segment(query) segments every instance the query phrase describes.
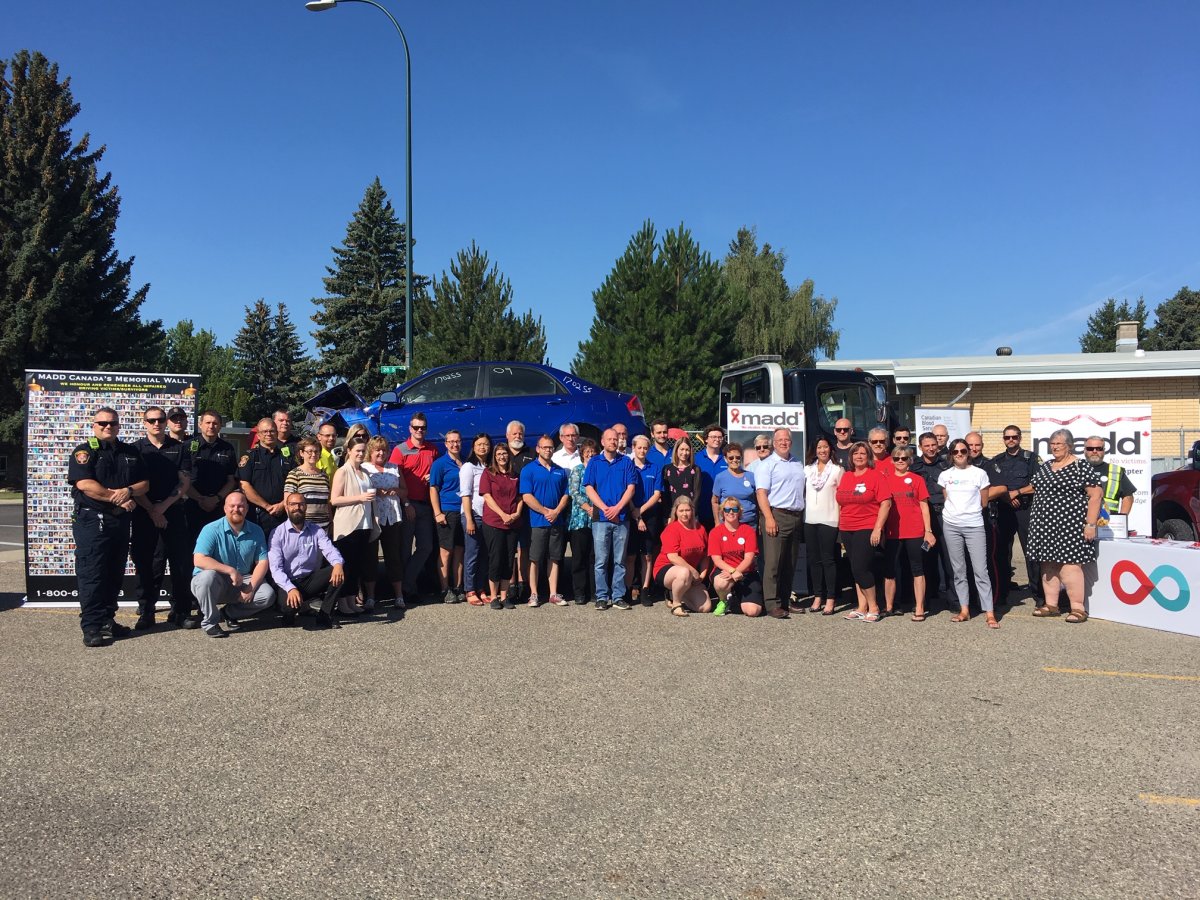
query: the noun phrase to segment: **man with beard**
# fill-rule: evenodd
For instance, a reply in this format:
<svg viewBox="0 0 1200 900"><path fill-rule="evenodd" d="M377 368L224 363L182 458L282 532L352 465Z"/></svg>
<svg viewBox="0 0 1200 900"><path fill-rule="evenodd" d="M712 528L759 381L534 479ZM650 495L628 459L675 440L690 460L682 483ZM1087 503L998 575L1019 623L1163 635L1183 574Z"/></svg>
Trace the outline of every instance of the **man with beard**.
<svg viewBox="0 0 1200 900"><path fill-rule="evenodd" d="M528 515L523 515L516 524L517 538L517 554L509 591L515 601L529 599L536 590L536 586L529 585L529 553L532 534ZM536 453L525 444L526 426L518 420L511 420L506 427L506 441L511 454L511 466L513 474L519 479L524 466L536 459Z"/></svg>
<svg viewBox="0 0 1200 900"><path fill-rule="evenodd" d="M271 575L276 585L276 600L285 625L293 625L298 614L313 612L320 628L339 628L340 624L332 615L344 577L344 559L323 529L306 521L307 502L302 494L293 492L284 497L288 521L277 527L272 537L268 556Z"/></svg>
<svg viewBox="0 0 1200 900"><path fill-rule="evenodd" d="M1132 508L1136 492L1136 488L1123 467L1114 463L1104 461L1105 447L1105 439L1094 435L1085 439L1084 450L1086 461L1096 469L1104 492L1102 501L1103 507L1109 515L1115 514L1128 515Z"/></svg>
<svg viewBox="0 0 1200 900"><path fill-rule="evenodd" d="M267 580L269 561L265 535L259 526L247 520L249 508L246 496L237 490L227 495L224 506L225 517L205 526L198 539L193 558L194 567L191 587L202 612L201 627L208 636L216 638L227 637L228 632L222 629L219 620L224 621L231 631L239 630L241 621L269 608L274 602L274 589Z"/></svg>

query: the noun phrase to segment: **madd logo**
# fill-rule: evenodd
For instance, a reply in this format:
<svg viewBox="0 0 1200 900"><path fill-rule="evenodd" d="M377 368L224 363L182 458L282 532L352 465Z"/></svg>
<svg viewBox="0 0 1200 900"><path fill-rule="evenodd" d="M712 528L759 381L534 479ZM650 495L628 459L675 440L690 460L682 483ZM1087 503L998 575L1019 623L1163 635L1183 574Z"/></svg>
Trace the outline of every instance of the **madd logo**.
<svg viewBox="0 0 1200 900"><path fill-rule="evenodd" d="M1188 605L1190 598L1190 589L1181 571L1167 564L1157 566L1148 576L1137 564L1127 560L1121 560L1112 567L1110 580L1113 591L1119 600L1128 605L1138 605L1150 595L1163 609L1172 612L1180 612ZM1177 589L1178 596L1173 599L1168 598L1159 589L1159 585L1167 580L1172 581ZM1122 585L1121 580L1125 574L1131 574L1138 583L1134 592L1126 591Z"/></svg>

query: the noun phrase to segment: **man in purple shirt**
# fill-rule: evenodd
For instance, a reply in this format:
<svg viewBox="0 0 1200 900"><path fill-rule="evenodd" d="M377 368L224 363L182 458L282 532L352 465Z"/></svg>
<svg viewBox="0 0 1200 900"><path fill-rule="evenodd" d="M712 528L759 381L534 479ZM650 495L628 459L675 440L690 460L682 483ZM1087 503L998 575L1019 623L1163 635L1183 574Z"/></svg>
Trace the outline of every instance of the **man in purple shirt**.
<svg viewBox="0 0 1200 900"><path fill-rule="evenodd" d="M306 521L307 502L302 494L292 492L284 498L288 520L274 530L268 554L271 574L276 586L276 597L285 625L294 625L297 613L315 610L317 625L324 628L340 628L340 623L331 615L344 579L343 558L323 529Z"/></svg>

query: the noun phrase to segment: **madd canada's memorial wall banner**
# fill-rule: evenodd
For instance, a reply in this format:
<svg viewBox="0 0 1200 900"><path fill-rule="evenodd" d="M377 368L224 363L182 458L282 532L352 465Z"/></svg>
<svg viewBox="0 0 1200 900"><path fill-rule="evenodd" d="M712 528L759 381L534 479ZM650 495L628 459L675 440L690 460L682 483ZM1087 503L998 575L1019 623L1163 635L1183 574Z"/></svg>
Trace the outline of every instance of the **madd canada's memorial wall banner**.
<svg viewBox="0 0 1200 900"><path fill-rule="evenodd" d="M70 452L93 435L91 424L95 410L106 406L117 410L121 424L119 439L129 444L146 435L142 420L147 406L161 406L165 411L176 405L188 411L194 431L199 376L173 374L26 370L27 417L25 425L26 469L25 514L27 603L77 604L74 557L75 548L71 524L73 500L66 476ZM133 567L127 562L125 587L120 601L133 604ZM169 590L169 577L163 585L164 597Z"/></svg>

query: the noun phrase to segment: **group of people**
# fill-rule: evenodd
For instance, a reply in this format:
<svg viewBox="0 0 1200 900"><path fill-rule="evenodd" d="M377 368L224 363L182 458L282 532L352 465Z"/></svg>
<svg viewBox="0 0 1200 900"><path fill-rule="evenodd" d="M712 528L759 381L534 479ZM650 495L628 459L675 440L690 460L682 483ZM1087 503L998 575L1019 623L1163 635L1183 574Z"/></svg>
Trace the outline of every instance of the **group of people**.
<svg viewBox="0 0 1200 900"><path fill-rule="evenodd" d="M911 430L875 428L859 442L848 419L837 420L833 439L818 436L803 459L793 456L790 430L758 435L748 447L729 441L719 424L704 428L698 454L688 439L671 442L664 419L631 440L622 424L605 430L598 445L571 422L527 445L523 423L509 422L504 443L448 430L439 449L427 439L428 422L420 411L410 416L408 438L394 445L356 425L346 434L339 459L336 428L326 423L311 437L297 438L285 409L256 423L253 449L239 457L221 436L222 416L205 410L192 436L184 409L149 407L143 415L145 435L130 445L119 440L119 415L106 407L93 416L93 436L73 450L68 473L75 503L73 523L84 644L99 647L128 630L114 619L128 555L137 573L138 629L152 629L167 561L172 573L171 623L222 638L244 620L275 607L288 624L309 613L322 628L375 608L381 550L391 597L401 612L418 596L419 577L435 550L440 601L498 608L592 603L597 610L652 604L658 594L673 616L731 612L785 619L794 612L832 613L847 569L858 601L844 618L875 623L912 597L914 622L927 618L927 598L938 592L958 609L952 621L967 621L976 602L991 627L1000 627L994 608L1008 599L1012 540L1021 540L1040 616L1057 615L1060 587L1070 598L1069 622L1085 622L1082 565L1095 558L1095 527L1100 508L1127 512L1134 490L1124 473L1103 463L1103 439L1085 441L1086 462L1075 459L1070 432L1057 432L1049 444L1055 459L1045 464L1020 445L1020 428L1004 429L1005 451L988 460L976 431L952 442L941 425L911 445ZM795 589L800 545L806 546L811 602Z"/></svg>

